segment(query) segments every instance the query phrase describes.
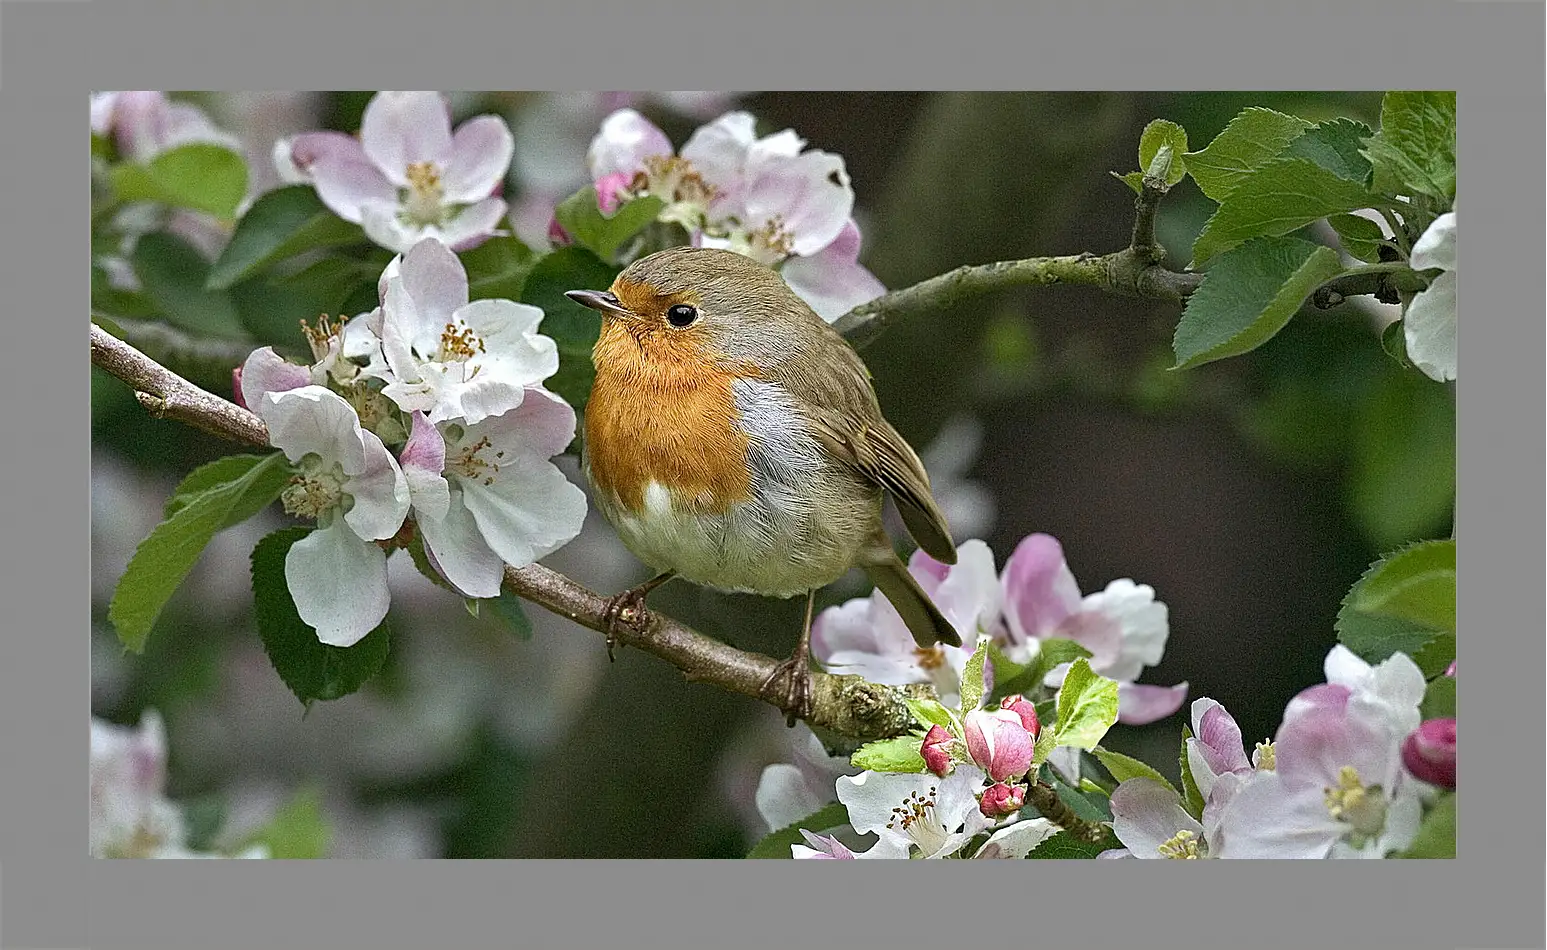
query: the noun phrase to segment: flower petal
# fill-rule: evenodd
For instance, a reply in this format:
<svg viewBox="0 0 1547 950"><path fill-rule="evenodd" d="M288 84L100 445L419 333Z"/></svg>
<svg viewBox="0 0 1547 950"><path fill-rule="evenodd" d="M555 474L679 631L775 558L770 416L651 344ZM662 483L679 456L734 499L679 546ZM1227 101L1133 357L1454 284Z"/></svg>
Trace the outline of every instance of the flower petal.
<svg viewBox="0 0 1547 950"><path fill-rule="evenodd" d="M339 518L329 526L313 531L290 548L285 563L286 582L301 619L317 630L319 639L326 644L343 647L351 646L380 624L385 617L390 603L385 554L379 546L362 540Z"/></svg>
<svg viewBox="0 0 1547 950"><path fill-rule="evenodd" d="M477 202L492 195L501 185L509 170L514 150L514 139L504 120L494 115L483 115L468 120L457 129L452 139L451 150L442 181L446 201L458 203Z"/></svg>
<svg viewBox="0 0 1547 950"><path fill-rule="evenodd" d="M366 209L373 207L395 207L398 201L396 188L366 156L357 139L337 132L315 132L297 136L291 141L289 157L295 168L315 185L318 196L328 208L345 220L354 223L361 223Z"/></svg>
<svg viewBox="0 0 1547 950"><path fill-rule="evenodd" d="M1295 789L1287 786L1277 772L1258 772L1245 781L1223 807L1212 837L1218 846L1211 852L1218 858L1265 858L1324 859L1344 830L1326 811L1323 787L1311 786Z"/></svg>
<svg viewBox="0 0 1547 950"><path fill-rule="evenodd" d="M401 259L399 270L404 289L413 300L415 321L411 338L416 346L428 348L438 344L443 328L452 321L456 311L468 304L469 297L467 273L461 261L444 242L427 237L415 244Z"/></svg>
<svg viewBox="0 0 1547 950"><path fill-rule="evenodd" d="M266 346L252 352L242 366L241 379L241 396L244 405L255 410L262 404L262 398L266 393L287 391L311 384L311 375L307 368L284 360L272 348Z"/></svg>
<svg viewBox="0 0 1547 950"><path fill-rule="evenodd" d="M1118 684L1119 700L1119 722L1129 725L1142 725L1154 722L1171 715L1178 710L1185 701L1189 684L1185 682L1170 687L1123 682Z"/></svg>
<svg viewBox="0 0 1547 950"><path fill-rule="evenodd" d="M1039 817L1017 821L996 831L990 837L973 857L980 859L1022 859L1058 830L1047 818Z"/></svg>
<svg viewBox="0 0 1547 950"><path fill-rule="evenodd" d="M815 150L794 156L774 155L754 146L749 153L741 198L743 225L754 230L776 219L791 237L793 253L800 256L811 255L831 244L845 228L854 207L854 195L841 156Z"/></svg>
<svg viewBox="0 0 1547 950"><path fill-rule="evenodd" d="M786 283L826 321L832 322L855 307L868 302L885 293L885 286L867 269L857 262L861 234L852 218L832 243L808 256L793 256L785 262L780 272Z"/></svg>
<svg viewBox="0 0 1547 950"><path fill-rule="evenodd" d="M1105 590L1085 596L1081 604L1080 613L1099 613L1115 621L1120 631L1121 648L1116 660L1099 664L1093 661L1092 666L1099 673L1122 682L1130 682L1138 677L1144 667L1157 665L1162 658L1169 631L1167 606L1155 599L1153 588L1127 579L1118 579L1109 583Z"/></svg>
<svg viewBox="0 0 1547 950"><path fill-rule="evenodd" d="M287 459L295 463L311 452L326 461L340 463L346 474L358 474L366 469L365 447L358 416L352 406L335 393L321 386L308 385L278 392L266 392L258 403L250 404L267 425L271 444L285 452Z"/></svg>
<svg viewBox="0 0 1547 950"><path fill-rule="evenodd" d="M1212 699L1200 698L1192 704L1191 715L1196 743L1202 757L1212 775L1250 769L1251 763L1244 751L1242 733L1237 723L1223 706Z"/></svg>
<svg viewBox="0 0 1547 950"><path fill-rule="evenodd" d="M1005 565L1002 582L1006 621L1012 638L1021 642L1048 636L1080 605L1079 587L1065 560L1060 543L1050 535L1038 533L1028 536L1019 543Z"/></svg>
<svg viewBox="0 0 1547 950"><path fill-rule="evenodd" d="M507 563L515 567L523 567L563 546L578 534L584 520L587 504L584 492L566 479L563 473L550 462L530 457L517 457L510 465L503 465L491 483L461 479L463 501L472 514L486 542Z"/></svg>
<svg viewBox="0 0 1547 950"><path fill-rule="evenodd" d="M376 434L368 430L360 430L364 453L365 466L362 472L352 474L342 488L351 496L353 504L343 516L351 528L364 539L381 540L394 536L401 527L410 507L410 497L408 484L398 464Z"/></svg>
<svg viewBox="0 0 1547 950"><path fill-rule="evenodd" d="M471 249L497 233L500 222L509 208L503 198L489 197L461 209L440 228L429 228L427 233L437 236L453 249L459 251Z"/></svg>
<svg viewBox="0 0 1547 950"><path fill-rule="evenodd" d="M593 181L615 173L622 173L631 177L644 168L644 159L653 156L669 156L673 154L671 142L662 131L633 109L624 108L611 113L602 122L599 131L590 144L586 158L588 168Z"/></svg>
<svg viewBox="0 0 1547 950"><path fill-rule="evenodd" d="M1408 358L1426 375L1437 381L1449 381L1457 378L1457 319L1456 272L1450 271L1437 276L1427 289L1414 296L1404 316L1403 328Z"/></svg>
<svg viewBox="0 0 1547 950"><path fill-rule="evenodd" d="M1413 245L1409 263L1416 270L1439 268L1452 273L1457 270L1456 215L1453 210L1437 217Z"/></svg>
<svg viewBox="0 0 1547 950"><path fill-rule="evenodd" d="M930 594L932 600L961 636L964 645L974 644L980 632L993 633L1001 614L1002 594L992 552L986 543L978 539L971 539L959 545L957 563L951 566L946 576Z"/></svg>
<svg viewBox="0 0 1547 950"><path fill-rule="evenodd" d="M428 552L432 555L435 565L444 578L466 596L477 598L491 598L499 595L503 576L504 563L484 539L477 523L463 502L461 493L452 495L446 514L441 518L425 518L417 522Z"/></svg>
<svg viewBox="0 0 1547 950"><path fill-rule="evenodd" d="M401 452L399 462L409 489L411 504L417 520L445 518L450 502L449 484L442 474L445 462L445 445L443 437L433 424L429 423L423 413L417 411L412 414L412 426L409 438Z"/></svg>
<svg viewBox="0 0 1547 950"><path fill-rule="evenodd" d="M434 228L407 224L400 218L398 206L374 203L362 207L359 221L367 237L377 245L402 254L427 237L438 237Z"/></svg>
<svg viewBox="0 0 1547 950"><path fill-rule="evenodd" d="M1138 858L1161 858L1160 847L1184 830L1201 836L1204 827L1184 809L1178 796L1174 791L1151 779L1134 778L1123 781L1112 794L1110 801L1113 817L1113 831L1119 839Z"/></svg>
<svg viewBox="0 0 1547 950"><path fill-rule="evenodd" d="M383 91L372 98L364 111L360 132L361 144L367 156L397 188L410 186L406 171L411 163L429 162L444 170L452 151L452 138L448 103L440 93Z"/></svg>
<svg viewBox="0 0 1547 950"><path fill-rule="evenodd" d="M772 831L784 828L814 813L829 800L817 795L809 788L804 775L797 766L787 763L774 763L764 767L755 794L755 801L758 812Z"/></svg>

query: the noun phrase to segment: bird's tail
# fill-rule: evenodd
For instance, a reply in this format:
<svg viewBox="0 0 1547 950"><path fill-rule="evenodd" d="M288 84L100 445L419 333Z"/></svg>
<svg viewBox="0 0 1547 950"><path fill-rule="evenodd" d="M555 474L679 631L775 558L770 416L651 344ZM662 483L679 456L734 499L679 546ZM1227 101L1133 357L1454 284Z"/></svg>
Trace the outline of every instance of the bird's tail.
<svg viewBox="0 0 1547 950"><path fill-rule="evenodd" d="M872 564L865 565L865 571L875 585L895 607L920 647L929 647L938 641L953 646L961 646L961 639L952 625L941 613L908 570L905 564L888 548L889 557Z"/></svg>

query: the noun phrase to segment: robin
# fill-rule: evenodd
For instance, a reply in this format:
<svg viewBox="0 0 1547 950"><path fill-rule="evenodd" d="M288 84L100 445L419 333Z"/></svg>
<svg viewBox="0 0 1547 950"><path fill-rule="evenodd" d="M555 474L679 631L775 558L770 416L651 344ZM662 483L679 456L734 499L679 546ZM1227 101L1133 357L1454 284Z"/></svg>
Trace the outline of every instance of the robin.
<svg viewBox="0 0 1547 950"><path fill-rule="evenodd" d="M682 246L652 254L627 266L607 291L574 290L566 296L601 313L604 321L592 354L597 376L584 416L583 464L596 503L631 551L660 574L610 599L607 611L610 652L619 618L643 625L645 595L675 576L714 589L784 598L806 594L805 624L797 649L763 682L762 693L787 712L790 724L811 712L810 637L815 592L856 566L862 568L900 613L920 647L962 641L900 560L881 524L883 495L890 492L909 532L925 552L948 565L956 560L955 546L918 456L883 417L866 368L849 344L796 295L775 271L737 252Z"/></svg>

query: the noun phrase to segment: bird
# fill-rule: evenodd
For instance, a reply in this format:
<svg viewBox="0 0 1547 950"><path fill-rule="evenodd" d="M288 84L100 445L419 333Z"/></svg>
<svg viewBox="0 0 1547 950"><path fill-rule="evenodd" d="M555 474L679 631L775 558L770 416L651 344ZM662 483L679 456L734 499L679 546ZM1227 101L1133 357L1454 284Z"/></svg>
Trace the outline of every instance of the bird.
<svg viewBox="0 0 1547 950"><path fill-rule="evenodd" d="M918 455L882 414L868 369L848 342L795 293L775 270L734 250L677 246L637 259L618 273L608 290L570 290L569 299L600 312L603 321L592 354L596 377L583 413L582 466L597 506L632 553L658 574L610 599L605 611L610 655L618 623L645 624L647 594L675 577L716 590L786 598L806 595L805 625L793 654L767 675L759 694L786 712L789 725L811 714L810 641L816 592L859 566L898 611L921 650L939 642L959 647L961 638L907 569L882 524L883 498L890 494L908 532L923 551L944 564L956 563L956 547Z"/></svg>

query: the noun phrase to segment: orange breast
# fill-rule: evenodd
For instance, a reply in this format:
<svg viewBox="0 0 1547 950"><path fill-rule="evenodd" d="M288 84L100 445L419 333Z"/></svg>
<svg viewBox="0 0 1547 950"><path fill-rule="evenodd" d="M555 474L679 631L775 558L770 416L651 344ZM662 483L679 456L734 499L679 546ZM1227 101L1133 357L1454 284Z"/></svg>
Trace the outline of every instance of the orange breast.
<svg viewBox="0 0 1547 950"><path fill-rule="evenodd" d="M721 514L733 504L751 499L750 477L746 467L747 436L737 428L733 380L757 375L752 367L730 372L706 356L697 334L627 326L616 320L606 320L593 354L598 374L585 411L585 449L592 482L598 490L612 493L632 512L643 510L645 489L652 480L668 490L677 509Z"/></svg>

